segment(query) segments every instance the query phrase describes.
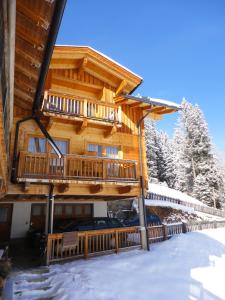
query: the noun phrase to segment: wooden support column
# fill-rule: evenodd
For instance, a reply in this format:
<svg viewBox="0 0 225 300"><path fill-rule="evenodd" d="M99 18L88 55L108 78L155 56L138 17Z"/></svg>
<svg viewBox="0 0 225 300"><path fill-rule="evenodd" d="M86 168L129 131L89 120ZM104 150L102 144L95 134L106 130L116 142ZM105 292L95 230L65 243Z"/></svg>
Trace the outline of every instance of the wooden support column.
<svg viewBox="0 0 225 300"><path fill-rule="evenodd" d="M77 131L77 134L81 134L83 132L85 132L83 131L87 128L88 124L88 120L85 118L82 123L80 127Z"/></svg>
<svg viewBox="0 0 225 300"><path fill-rule="evenodd" d="M108 138L115 134L117 131L117 127L118 126L114 125L109 129L111 130L106 131L106 132L104 136L106 138Z"/></svg>

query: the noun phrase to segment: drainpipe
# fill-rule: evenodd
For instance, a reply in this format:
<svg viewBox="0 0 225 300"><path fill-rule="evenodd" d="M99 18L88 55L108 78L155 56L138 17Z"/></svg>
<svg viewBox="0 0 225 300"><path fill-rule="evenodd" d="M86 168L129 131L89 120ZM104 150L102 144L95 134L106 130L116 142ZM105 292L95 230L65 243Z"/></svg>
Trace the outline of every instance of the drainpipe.
<svg viewBox="0 0 225 300"><path fill-rule="evenodd" d="M139 209L139 217L141 229L141 233L142 247L145 250L149 251L148 230L145 201L144 185L143 168L143 156L142 137L141 126L144 120L149 114L152 110L148 110L146 114L139 120L137 124L138 132L139 151L140 171L140 177L141 195L138 201L139 201L138 205Z"/></svg>
<svg viewBox="0 0 225 300"><path fill-rule="evenodd" d="M46 223L47 225L45 229L46 229L46 234L52 234L53 232L53 225L54 207L54 196L53 192L54 190L54 186L53 184L49 184L49 189L48 200L46 214L46 218L47 222Z"/></svg>

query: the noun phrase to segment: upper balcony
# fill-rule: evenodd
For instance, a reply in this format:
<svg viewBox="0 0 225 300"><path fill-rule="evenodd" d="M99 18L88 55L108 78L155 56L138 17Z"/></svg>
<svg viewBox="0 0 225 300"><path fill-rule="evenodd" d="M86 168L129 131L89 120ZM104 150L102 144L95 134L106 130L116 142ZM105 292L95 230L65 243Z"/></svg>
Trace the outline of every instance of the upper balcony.
<svg viewBox="0 0 225 300"><path fill-rule="evenodd" d="M104 125L116 126L120 127L122 123L121 116L121 106L111 103L107 103L102 101L98 101L65 95L61 95L54 93L46 91L43 101L41 109L44 115L49 116L59 117L64 119L68 119L82 121L86 119L90 122L92 122Z"/></svg>
<svg viewBox="0 0 225 300"><path fill-rule="evenodd" d="M61 158L54 154L50 153L32 153L24 151L21 151L19 155L17 178L19 182L47 182L70 183L81 181L90 181L124 183L138 183L137 165L137 161L129 160L105 158L103 157L94 157L82 155L70 154L65 155Z"/></svg>

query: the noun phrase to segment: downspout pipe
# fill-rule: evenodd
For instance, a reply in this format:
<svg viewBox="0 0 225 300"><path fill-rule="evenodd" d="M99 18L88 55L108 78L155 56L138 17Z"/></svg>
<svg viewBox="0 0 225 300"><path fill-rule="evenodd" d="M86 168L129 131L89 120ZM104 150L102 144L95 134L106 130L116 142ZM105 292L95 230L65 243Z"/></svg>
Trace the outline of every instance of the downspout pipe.
<svg viewBox="0 0 225 300"><path fill-rule="evenodd" d="M143 165L143 157L142 136L141 127L144 120L151 112L151 110L148 110L144 116L139 120L137 124L138 132L139 151L140 171L140 176L141 196L141 200L139 203L139 211L139 215L140 223L141 227L144 227L145 231L146 241L144 241L145 247L146 245L146 250L149 251L148 231L147 217L146 214L145 198L144 187Z"/></svg>

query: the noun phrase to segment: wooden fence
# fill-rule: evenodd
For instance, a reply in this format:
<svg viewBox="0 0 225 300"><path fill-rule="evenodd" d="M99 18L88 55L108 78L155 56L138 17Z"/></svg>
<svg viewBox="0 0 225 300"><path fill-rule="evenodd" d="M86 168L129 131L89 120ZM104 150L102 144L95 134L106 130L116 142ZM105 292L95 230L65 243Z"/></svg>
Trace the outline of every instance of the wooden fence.
<svg viewBox="0 0 225 300"><path fill-rule="evenodd" d="M124 228L119 228L99 230L81 232L77 232L77 242L73 245L64 248L64 233L54 234L49 234L47 242L47 251L46 255L47 259L47 264L68 259L77 258L86 258L92 256L116 252L117 253L122 250L136 248L141 248L141 233L138 227L126 227ZM212 222L184 223L178 223L157 225L148 227L148 236L150 244L166 240L175 235L189 232L199 230L219 228L225 227L225 221L216 221Z"/></svg>
<svg viewBox="0 0 225 300"><path fill-rule="evenodd" d="M172 236L178 234L185 233L193 231L208 229L220 228L225 227L225 221L215 221L211 222L206 222L188 223L184 223L184 222L169 224L165 224L154 226L152 226L148 227L148 234L149 242L151 243L155 243L161 241L166 240Z"/></svg>
<svg viewBox="0 0 225 300"><path fill-rule="evenodd" d="M158 194L152 193L147 193L146 198L147 199L154 200L165 201L173 203L182 205L188 207L194 208L194 210L205 213L221 217L225 217L225 211L224 211L214 208L202 205L199 205L194 203L188 202L178 199Z"/></svg>
<svg viewBox="0 0 225 300"><path fill-rule="evenodd" d="M117 253L123 249L130 248L136 248L141 246L140 232L138 227L129 227L125 228L121 228L98 230L79 232L77 233L78 239L77 243L68 247L63 246L64 233L56 234L49 234L47 244L47 264L57 261L59 261L67 259L83 257L86 258L90 256L103 254L115 252Z"/></svg>

